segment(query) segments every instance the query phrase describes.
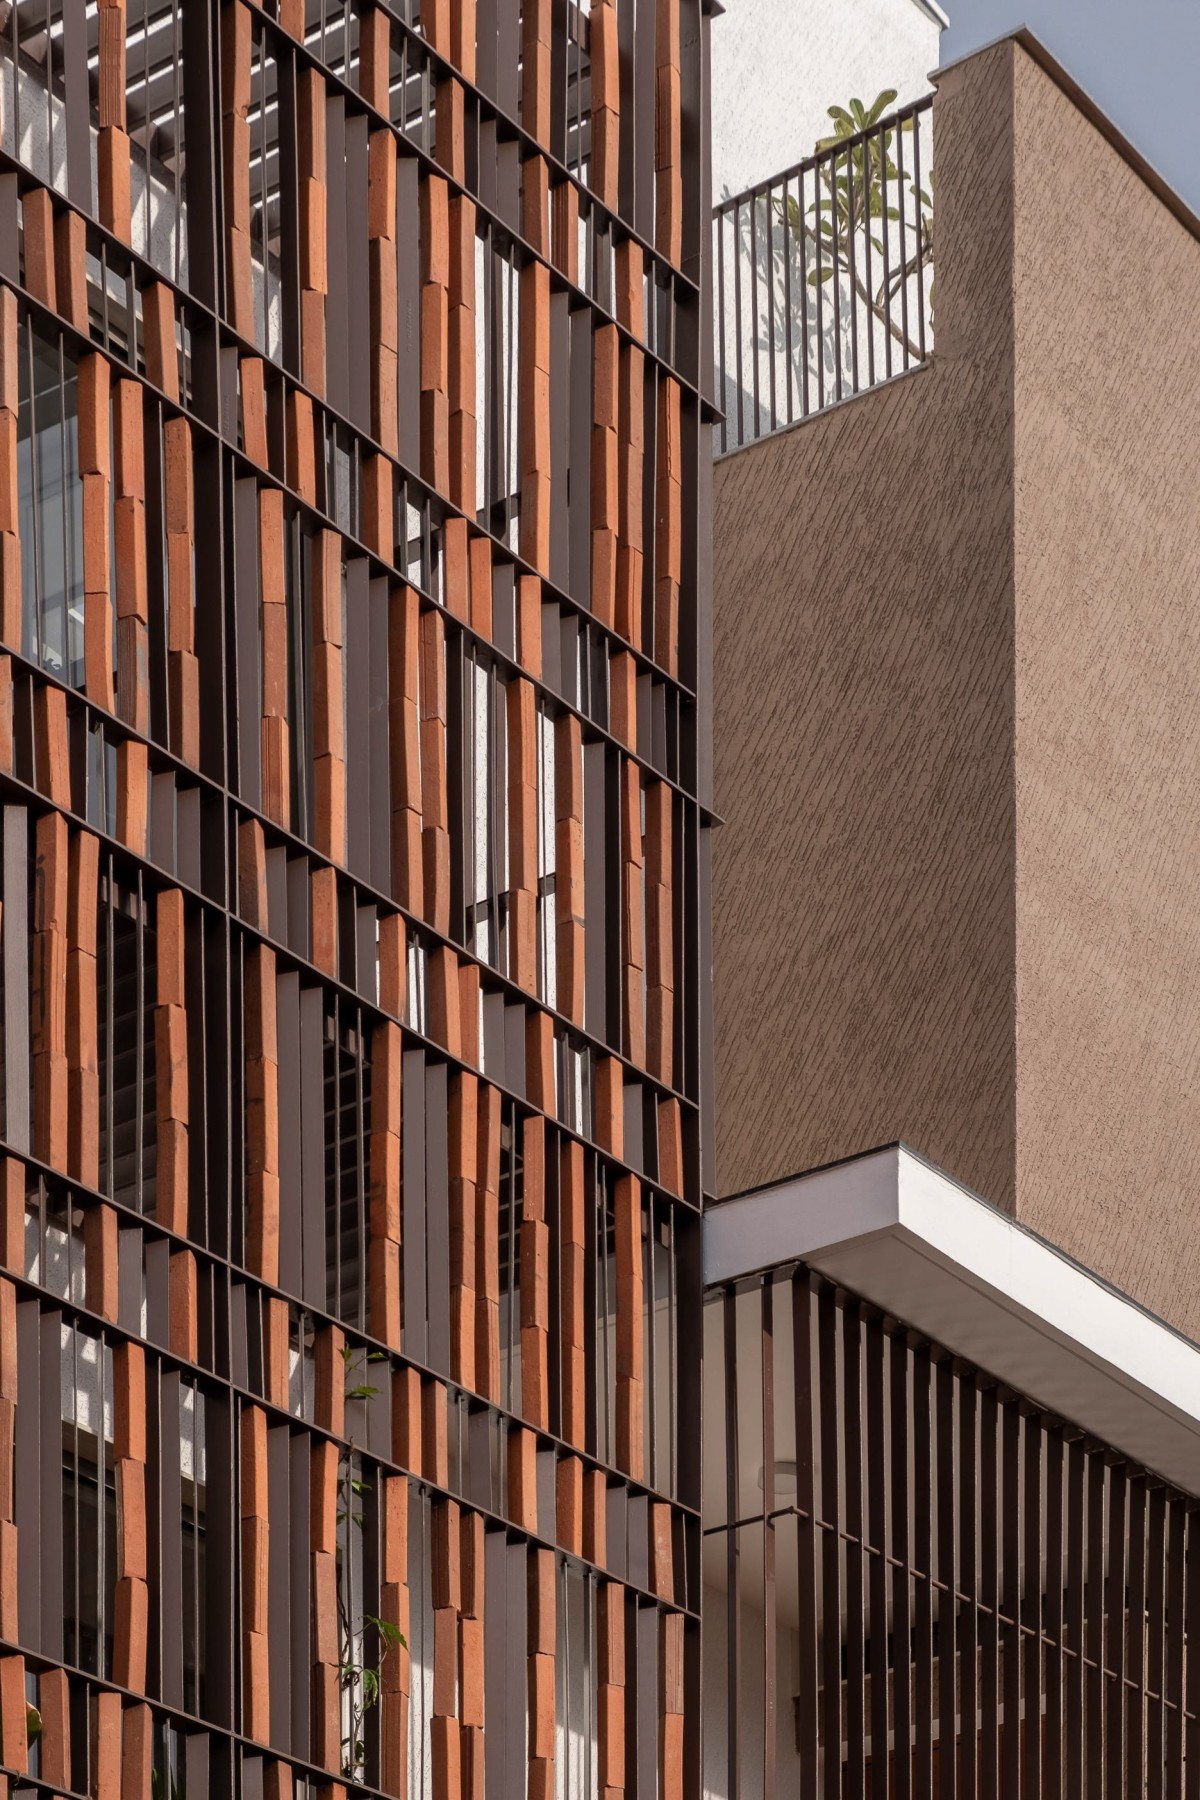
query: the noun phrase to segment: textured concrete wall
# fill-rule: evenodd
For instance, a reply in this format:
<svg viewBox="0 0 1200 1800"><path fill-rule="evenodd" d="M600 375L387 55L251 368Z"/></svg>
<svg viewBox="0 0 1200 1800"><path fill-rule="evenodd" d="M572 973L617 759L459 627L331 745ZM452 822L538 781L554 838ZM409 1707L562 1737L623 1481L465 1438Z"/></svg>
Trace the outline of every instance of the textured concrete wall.
<svg viewBox="0 0 1200 1800"><path fill-rule="evenodd" d="M1200 247L1022 47L1006 42L944 76L937 104L937 351L930 368L722 462L716 467L717 731L716 978L720 1189L728 1193L898 1136L1185 1330L1200 1333L1200 923L1200 720L1200 547L1194 525L1200 407Z"/></svg>
<svg viewBox="0 0 1200 1800"><path fill-rule="evenodd" d="M1017 1200L1019 1217L1193 1335L1200 1334L1200 783L1200 541L1195 522L1200 478L1200 246L1026 54L1015 57L1017 1009Z"/></svg>
<svg viewBox="0 0 1200 1800"><path fill-rule="evenodd" d="M718 463L715 488L716 803L726 822L715 838L715 917L719 1189L727 1193L901 1136L981 1191L1007 1196L1012 1181L1012 907L1011 56L1002 46L955 74L937 105L937 159L956 176L938 187L938 353L930 367Z"/></svg>

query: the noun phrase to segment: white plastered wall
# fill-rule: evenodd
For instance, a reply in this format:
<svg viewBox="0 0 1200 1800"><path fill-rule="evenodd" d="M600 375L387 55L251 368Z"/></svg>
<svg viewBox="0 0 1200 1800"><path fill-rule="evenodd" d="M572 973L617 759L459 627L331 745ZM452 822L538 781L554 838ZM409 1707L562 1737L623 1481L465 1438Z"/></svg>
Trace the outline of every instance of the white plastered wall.
<svg viewBox="0 0 1200 1800"><path fill-rule="evenodd" d="M926 0L726 0L726 13L714 22L712 33L712 139L714 200L739 192L809 156L819 138L831 131L827 108L856 96L868 108L884 88L898 89L898 105L914 100L929 90L928 73L937 65L944 14Z"/></svg>

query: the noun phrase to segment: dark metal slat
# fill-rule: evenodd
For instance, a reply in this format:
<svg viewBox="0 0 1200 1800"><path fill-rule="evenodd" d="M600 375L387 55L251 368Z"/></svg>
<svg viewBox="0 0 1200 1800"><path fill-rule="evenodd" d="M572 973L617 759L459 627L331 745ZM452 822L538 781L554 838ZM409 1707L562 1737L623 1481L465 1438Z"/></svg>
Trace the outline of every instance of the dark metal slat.
<svg viewBox="0 0 1200 1800"><path fill-rule="evenodd" d="M816 1794L819 1751L818 1722L819 1715L817 1621L817 1572L819 1551L816 1515L812 1361L811 1346L812 1293L807 1271L799 1270L791 1283L792 1301L795 1431L797 1477L797 1603L798 1619L796 1717L796 1743L803 1800L812 1800ZM728 1791L732 1794L739 1790L731 1783Z"/></svg>
<svg viewBox="0 0 1200 1800"><path fill-rule="evenodd" d="M841 1745L842 1615L840 1570L842 1552L839 1465L840 1423L837 1398L838 1315L836 1289L823 1282L817 1296L821 1546L821 1680L824 1763L823 1792L827 1800L841 1800Z"/></svg>

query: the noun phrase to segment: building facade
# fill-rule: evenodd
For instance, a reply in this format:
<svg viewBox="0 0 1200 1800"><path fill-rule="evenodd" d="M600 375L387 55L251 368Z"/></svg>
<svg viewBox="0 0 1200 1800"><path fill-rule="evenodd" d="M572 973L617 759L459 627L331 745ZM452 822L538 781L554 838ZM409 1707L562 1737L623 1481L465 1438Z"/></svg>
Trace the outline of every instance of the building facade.
<svg viewBox="0 0 1200 1800"><path fill-rule="evenodd" d="M1199 225L1024 34L922 84L940 15L902 0L898 111L711 211L708 0L18 0L0 29L0 1155L0 1774L6 1793L118 1800L635 1800L1192 1794L1200 1776L1200 1351L1196 1346L1195 706L1194 365L1178 300L1200 277Z"/></svg>
<svg viewBox="0 0 1200 1800"><path fill-rule="evenodd" d="M705 1213L704 1785L713 1800L820 1794L837 1800L1191 1794L1200 1784L1200 1403L1196 1158L1200 1137L1200 940L1191 899L1200 872L1197 589L1194 298L1200 291L1200 225L1028 33L1018 33L935 75L935 91L716 209L717 390L726 396L714 479L715 1061L718 1202Z"/></svg>
<svg viewBox="0 0 1200 1800"><path fill-rule="evenodd" d="M143 1800L208 1796L678 1796L699 1791L700 1203L711 1162L703 1139L709 747L707 6L700 0L391 0L17 0L0 31L0 706L3 1205L0 1292L0 1759L8 1792Z"/></svg>

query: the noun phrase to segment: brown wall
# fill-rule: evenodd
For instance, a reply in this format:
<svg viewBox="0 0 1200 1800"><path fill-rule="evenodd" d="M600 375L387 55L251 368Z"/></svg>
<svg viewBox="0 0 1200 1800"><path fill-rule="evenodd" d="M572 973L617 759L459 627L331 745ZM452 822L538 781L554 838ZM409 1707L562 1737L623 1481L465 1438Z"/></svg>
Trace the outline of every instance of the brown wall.
<svg viewBox="0 0 1200 1800"><path fill-rule="evenodd" d="M726 1194L899 1136L990 1195L1009 1192L1012 1178L1012 613L1010 103L1008 52L1002 46L970 66L976 79L939 101L935 124L939 166L954 165L956 181L938 184L938 354L928 368L718 463L715 487L715 799L726 822L716 835L714 912L719 1191Z"/></svg>
<svg viewBox="0 0 1200 1800"><path fill-rule="evenodd" d="M1200 406L1200 246L1027 52L1008 41L945 75L936 104L938 340L929 368L725 460L716 467L716 677L717 834L715 904L719 1182L724 1194L898 1137L1185 1329L1200 1332L1200 1236L1193 1225L1200 1154L1200 843L1195 824L1200 785L1200 556L1194 522Z"/></svg>
<svg viewBox="0 0 1200 1800"><path fill-rule="evenodd" d="M1200 246L1030 57L1015 56L1016 367L1017 1191L1020 1218L1195 1335L1200 1330L1200 562L1196 517L1200 464Z"/></svg>

